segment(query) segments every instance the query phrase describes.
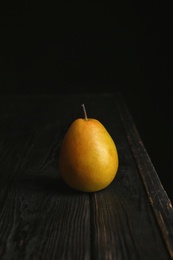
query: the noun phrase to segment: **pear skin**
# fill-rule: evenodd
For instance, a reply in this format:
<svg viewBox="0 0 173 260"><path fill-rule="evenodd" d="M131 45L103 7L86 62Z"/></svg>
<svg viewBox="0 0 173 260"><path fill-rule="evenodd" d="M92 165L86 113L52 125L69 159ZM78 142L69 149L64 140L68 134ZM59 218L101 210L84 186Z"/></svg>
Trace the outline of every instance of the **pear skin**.
<svg viewBox="0 0 173 260"><path fill-rule="evenodd" d="M116 175L118 168L119 162L118 158L118 154L116 146L112 138L106 129L101 122L96 119L87 117L86 112L84 105L82 105L84 110L85 119L79 118L73 121L68 130L65 136L61 146L59 157L59 170L62 177L66 184L72 188L80 191L87 192L95 192L101 190L105 188L112 182Z"/></svg>

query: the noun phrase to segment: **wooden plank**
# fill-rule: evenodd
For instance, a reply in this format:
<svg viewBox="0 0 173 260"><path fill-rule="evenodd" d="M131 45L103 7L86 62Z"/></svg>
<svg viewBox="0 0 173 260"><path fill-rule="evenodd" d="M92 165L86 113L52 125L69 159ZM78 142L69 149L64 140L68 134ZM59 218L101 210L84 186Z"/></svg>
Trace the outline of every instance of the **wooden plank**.
<svg viewBox="0 0 173 260"><path fill-rule="evenodd" d="M149 199L151 204L158 223L160 227L163 236L167 247L170 254L171 258L173 258L173 210L171 202L161 183L156 171L147 152L138 132L131 116L123 98L120 94L117 101L118 110L126 132L126 135L130 144L131 149L136 162Z"/></svg>
<svg viewBox="0 0 173 260"><path fill-rule="evenodd" d="M1 97L0 104L0 117L1 121L0 132L0 259L85 259L148 259L166 260L172 258L172 222L173 216L170 202L161 184L139 136L121 94L105 94L101 95L93 94L27 97ZM57 167L58 152L64 135L71 122L78 117L83 117L81 103L85 103L89 117L94 117L100 120L106 127L117 144L120 160L120 165L118 173L112 184L104 190L91 194L83 193L72 190L65 185L59 175Z"/></svg>

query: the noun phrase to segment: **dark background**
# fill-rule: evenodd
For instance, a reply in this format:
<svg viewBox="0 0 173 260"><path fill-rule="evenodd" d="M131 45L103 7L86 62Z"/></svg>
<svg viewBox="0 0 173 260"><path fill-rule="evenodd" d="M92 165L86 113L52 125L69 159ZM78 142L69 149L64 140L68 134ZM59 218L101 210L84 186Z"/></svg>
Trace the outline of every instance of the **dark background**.
<svg viewBox="0 0 173 260"><path fill-rule="evenodd" d="M172 183L173 179L172 160L173 151L172 128L172 97L171 92L172 82L172 59L171 55L172 45L171 39L172 35L172 1L136 1L121 0L114 3L104 2L91 3L83 2L75 5L73 1L69 3L62 1L24 1L20 5L14 0L12 4L6 0L6 5L1 10L1 40L0 44L1 50L0 95L27 95L69 93L79 92L83 93L104 92L122 92L128 105L144 144L161 180L164 187L173 202L173 195Z"/></svg>

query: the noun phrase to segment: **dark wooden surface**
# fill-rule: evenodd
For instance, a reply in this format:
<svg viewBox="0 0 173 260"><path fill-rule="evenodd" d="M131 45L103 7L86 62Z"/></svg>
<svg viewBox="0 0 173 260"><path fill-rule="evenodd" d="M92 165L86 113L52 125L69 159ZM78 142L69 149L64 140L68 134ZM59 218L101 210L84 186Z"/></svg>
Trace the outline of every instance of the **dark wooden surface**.
<svg viewBox="0 0 173 260"><path fill-rule="evenodd" d="M83 95L38 96L32 97L22 96L14 97L5 96L0 98L0 234L0 259L4 260L35 259L124 259L162 260L173 259L173 212L171 203L161 183L144 146L121 94L101 94ZM96 118L102 122L110 133L117 145L120 162L118 173L112 184L102 191L90 194L75 191L66 186L58 173L57 162L60 145L66 131L73 120L84 115L81 106L83 102L86 107L88 116Z"/></svg>

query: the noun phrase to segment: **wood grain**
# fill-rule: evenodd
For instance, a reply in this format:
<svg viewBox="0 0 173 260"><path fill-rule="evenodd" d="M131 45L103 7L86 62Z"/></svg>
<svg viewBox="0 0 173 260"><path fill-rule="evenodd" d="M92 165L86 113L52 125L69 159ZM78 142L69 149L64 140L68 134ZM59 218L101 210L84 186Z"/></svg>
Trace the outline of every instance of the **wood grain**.
<svg viewBox="0 0 173 260"><path fill-rule="evenodd" d="M100 95L92 94L79 95L25 97L0 97L0 104L0 225L0 259L14 260L27 259L81 259L128 259L166 260L172 258L172 227L173 215L170 202L163 189L146 151L130 117L119 94L114 95L108 94ZM120 162L120 166L116 177L110 186L100 192L92 193L83 193L70 189L61 179L57 166L58 153L63 137L71 122L78 117L83 117L82 104L84 102L89 117L94 117L100 120L107 128L117 145Z"/></svg>
<svg viewBox="0 0 173 260"><path fill-rule="evenodd" d="M173 258L173 210L171 202L161 183L159 178L141 139L131 116L125 103L121 95L118 100L117 105L119 109L120 116L124 126L128 140L130 144L135 160L137 164L138 168L140 174L153 210L163 236L171 258Z"/></svg>

